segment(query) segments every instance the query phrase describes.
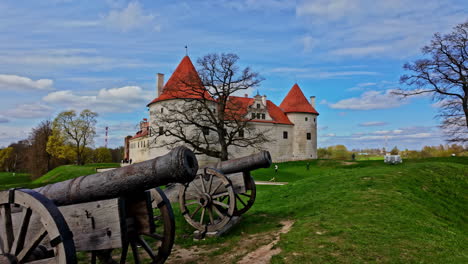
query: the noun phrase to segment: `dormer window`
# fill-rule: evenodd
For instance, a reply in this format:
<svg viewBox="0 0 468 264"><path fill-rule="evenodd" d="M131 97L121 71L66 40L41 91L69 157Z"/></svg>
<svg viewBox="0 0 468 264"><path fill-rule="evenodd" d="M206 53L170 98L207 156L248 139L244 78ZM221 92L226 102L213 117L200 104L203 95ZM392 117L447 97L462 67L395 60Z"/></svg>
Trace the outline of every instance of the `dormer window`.
<svg viewBox="0 0 468 264"><path fill-rule="evenodd" d="M257 119L260 119L260 113L257 113L256 115Z"/></svg>
<svg viewBox="0 0 468 264"><path fill-rule="evenodd" d="M266 116L264 115L266 114L262 114L262 119L265 119Z"/></svg>
<svg viewBox="0 0 468 264"><path fill-rule="evenodd" d="M257 109L260 109L260 104L257 104Z"/></svg>
<svg viewBox="0 0 468 264"><path fill-rule="evenodd" d="M250 114L252 115L252 119L255 119L256 114L254 113Z"/></svg>

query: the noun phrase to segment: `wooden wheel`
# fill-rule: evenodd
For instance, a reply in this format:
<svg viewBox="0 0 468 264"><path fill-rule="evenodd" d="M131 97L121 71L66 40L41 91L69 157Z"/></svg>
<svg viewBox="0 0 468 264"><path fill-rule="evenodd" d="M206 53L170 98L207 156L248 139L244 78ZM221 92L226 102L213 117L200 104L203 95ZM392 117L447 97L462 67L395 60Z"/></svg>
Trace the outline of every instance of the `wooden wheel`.
<svg viewBox="0 0 468 264"><path fill-rule="evenodd" d="M235 194L230 180L223 174L214 169L206 168L202 174L197 175L191 183L187 184L180 189L179 196L179 200L181 211L187 222L195 228L202 232L211 232L219 230L229 222L233 215L235 208Z"/></svg>
<svg viewBox="0 0 468 264"><path fill-rule="evenodd" d="M239 216L243 214L249 210L251 208L255 201L256 195L256 185L254 179L250 175L250 173L248 173L244 172L245 189L245 193L235 193L236 200L235 207L234 215Z"/></svg>
<svg viewBox="0 0 468 264"><path fill-rule="evenodd" d="M63 216L53 202L37 192L27 189L15 189L17 190L0 191L0 263L64 263L69 264L76 263L76 253L72 234Z"/></svg>

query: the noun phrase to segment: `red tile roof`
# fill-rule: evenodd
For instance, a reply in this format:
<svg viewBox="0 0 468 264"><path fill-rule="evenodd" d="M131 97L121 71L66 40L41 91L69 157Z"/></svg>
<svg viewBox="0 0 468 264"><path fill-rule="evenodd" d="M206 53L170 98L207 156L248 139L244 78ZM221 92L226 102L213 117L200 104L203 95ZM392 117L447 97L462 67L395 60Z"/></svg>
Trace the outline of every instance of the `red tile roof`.
<svg viewBox="0 0 468 264"><path fill-rule="evenodd" d="M156 98L147 105L160 101L179 98L188 99L198 99L205 98L209 100L213 100L213 99L203 85L201 80L193 64L188 56L185 56L181 61L165 85L162 92L160 96Z"/></svg>
<svg viewBox="0 0 468 264"><path fill-rule="evenodd" d="M291 88L291 89L286 96L282 102L279 107L286 113L297 112L304 113L308 113L319 114L311 105L304 95L297 83Z"/></svg>
<svg viewBox="0 0 468 264"><path fill-rule="evenodd" d="M143 129L145 130L141 130L136 133L135 136L131 137L130 140L137 139L135 138L143 137L147 135L148 135L148 129Z"/></svg>
<svg viewBox="0 0 468 264"><path fill-rule="evenodd" d="M250 121L252 122L272 123L293 125L293 124L282 110L272 102L269 100L267 100L267 109L268 113L273 120L260 120L256 119ZM253 104L255 100L252 98L232 96L229 98L231 102L233 102L237 104L239 103L239 109L240 113L244 115L248 113L248 107Z"/></svg>

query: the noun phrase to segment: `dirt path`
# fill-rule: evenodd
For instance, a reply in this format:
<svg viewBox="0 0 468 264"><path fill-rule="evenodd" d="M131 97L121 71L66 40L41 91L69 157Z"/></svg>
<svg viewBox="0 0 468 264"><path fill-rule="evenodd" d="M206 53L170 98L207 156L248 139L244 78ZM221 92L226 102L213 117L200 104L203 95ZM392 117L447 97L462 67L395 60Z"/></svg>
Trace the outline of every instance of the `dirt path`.
<svg viewBox="0 0 468 264"><path fill-rule="evenodd" d="M242 239L234 244L225 243L214 245L205 245L195 246L188 248L183 248L175 246L167 262L168 264L177 263L211 263L215 264L226 263L238 263L242 264L251 263L269 263L272 256L281 252L281 248L272 248L280 241L280 235L288 232L294 223L292 220L288 220L280 222L283 226L281 229L275 232L270 232L247 235ZM223 249L225 251L218 252Z"/></svg>
<svg viewBox="0 0 468 264"><path fill-rule="evenodd" d="M280 222L283 226L279 232L278 231L273 241L268 244L261 247L243 257L237 264L248 264L252 263L263 264L269 263L273 255L279 254L282 250L279 248L272 248L280 241L280 235L283 234L288 233L294 223L295 222L291 220Z"/></svg>

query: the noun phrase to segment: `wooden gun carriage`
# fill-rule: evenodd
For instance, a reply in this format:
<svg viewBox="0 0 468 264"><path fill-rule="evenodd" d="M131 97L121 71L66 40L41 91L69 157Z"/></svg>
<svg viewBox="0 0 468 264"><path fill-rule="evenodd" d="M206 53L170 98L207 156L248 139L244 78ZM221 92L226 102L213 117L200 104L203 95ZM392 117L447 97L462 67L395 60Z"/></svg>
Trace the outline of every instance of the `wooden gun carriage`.
<svg viewBox="0 0 468 264"><path fill-rule="evenodd" d="M154 159L109 171L80 177L34 189L13 189L0 192L0 264L23 263L33 263L37 264L52 263L66 264L77 263L76 251L91 251L91 259L85 260L86 263L94 263L99 259L101 263L126 263L128 259L133 259L133 263L140 263L140 257L144 254L150 257L152 263L163 263L170 254L174 240L174 219L170 203L162 191L157 189L151 194L146 190L171 183L185 183L193 181L198 169L198 165L195 155L186 147L177 147L167 154ZM156 210L152 208L152 199L157 199Z"/></svg>
<svg viewBox="0 0 468 264"><path fill-rule="evenodd" d="M214 233L218 232L222 233L229 225L234 218L238 217L249 210L255 201L256 195L256 186L254 181L250 174L251 171L260 168L268 168L271 164L271 157L268 151L261 151L261 152L240 158L228 160L205 166L198 171L195 179L191 182L183 184L172 184L163 190L170 201L179 203L181 212L188 223L195 228L203 235L209 232ZM154 196L158 196L155 190L153 192ZM156 197L154 201L159 201Z"/></svg>

